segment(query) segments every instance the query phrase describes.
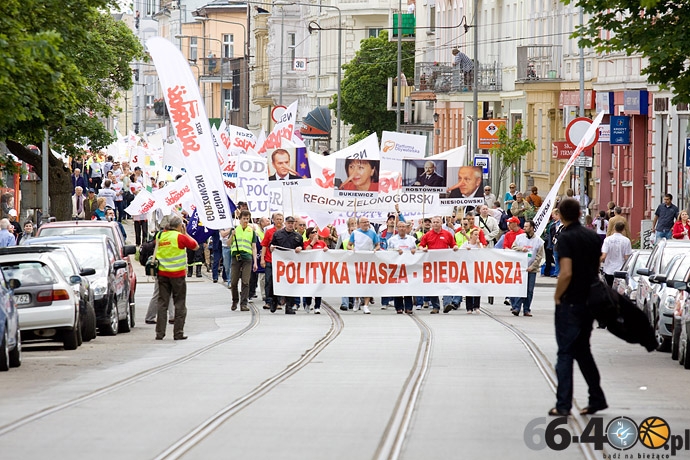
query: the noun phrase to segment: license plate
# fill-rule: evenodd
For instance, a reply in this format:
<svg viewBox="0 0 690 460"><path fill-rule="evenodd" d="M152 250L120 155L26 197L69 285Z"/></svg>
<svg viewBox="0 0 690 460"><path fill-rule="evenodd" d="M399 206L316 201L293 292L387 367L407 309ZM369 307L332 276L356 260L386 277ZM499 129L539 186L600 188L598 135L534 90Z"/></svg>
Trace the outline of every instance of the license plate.
<svg viewBox="0 0 690 460"><path fill-rule="evenodd" d="M15 305L19 305L26 304L30 303L30 295L28 294L21 294L19 295L14 295L14 301Z"/></svg>

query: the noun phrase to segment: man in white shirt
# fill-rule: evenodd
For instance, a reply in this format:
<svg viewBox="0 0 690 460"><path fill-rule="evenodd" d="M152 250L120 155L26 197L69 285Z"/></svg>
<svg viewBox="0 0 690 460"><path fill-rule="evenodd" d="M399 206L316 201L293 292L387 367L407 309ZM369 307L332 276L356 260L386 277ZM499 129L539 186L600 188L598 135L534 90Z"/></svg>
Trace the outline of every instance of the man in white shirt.
<svg viewBox="0 0 690 460"><path fill-rule="evenodd" d="M105 197L106 201L106 206L112 208L114 211L115 207L115 203L116 193L111 187L111 179L106 179L103 184L103 188L98 192L98 197Z"/></svg>
<svg viewBox="0 0 690 460"><path fill-rule="evenodd" d="M602 249L601 262L603 262L603 268L604 276L608 285L612 286L615 271L620 270L623 265L632 252L631 241L623 233L625 230L625 222L619 221L614 224L614 233L604 239Z"/></svg>
<svg viewBox="0 0 690 460"><path fill-rule="evenodd" d="M511 299L511 311L513 315L518 316L522 306L523 316L531 317L531 307L536 279L536 276L540 269L541 264L544 258L544 243L542 239L535 234L536 226L532 220L526 220L524 227L524 233L518 234L512 246L514 251L528 252L528 266L527 270L528 280L527 296L520 298L515 297Z"/></svg>
<svg viewBox="0 0 690 460"><path fill-rule="evenodd" d="M388 250L397 250L398 254L403 254L403 252L410 252L414 254L416 250L416 238L408 234L411 226L407 223L402 221L398 221L397 226L397 234L393 235L388 241ZM403 304L405 313L409 314L413 314L413 296L405 296L403 297L394 297L394 303L397 314L403 314Z"/></svg>
<svg viewBox="0 0 690 460"><path fill-rule="evenodd" d="M370 228L370 224L369 219L365 217L361 217L358 222L359 228L352 232L348 245L348 249L358 251L376 251L380 249L380 239L376 232ZM372 297L363 297L362 300L361 307L364 314L371 314L368 305ZM353 311L358 311L359 309L355 301L355 306L353 307Z"/></svg>
<svg viewBox="0 0 690 460"><path fill-rule="evenodd" d="M485 236L488 246L492 247L500 233L497 220L489 213L489 207L486 205L481 205L479 211L479 215L475 217L475 221L474 225L482 230Z"/></svg>

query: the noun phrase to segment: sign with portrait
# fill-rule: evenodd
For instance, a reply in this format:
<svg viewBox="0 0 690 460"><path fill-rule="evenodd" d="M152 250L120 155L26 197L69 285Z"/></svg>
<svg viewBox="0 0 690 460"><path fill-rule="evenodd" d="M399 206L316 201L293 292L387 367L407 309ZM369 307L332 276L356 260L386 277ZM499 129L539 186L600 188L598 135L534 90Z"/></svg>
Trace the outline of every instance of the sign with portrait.
<svg viewBox="0 0 690 460"><path fill-rule="evenodd" d="M408 191L428 193L445 193L447 189L447 160L435 159L436 160L422 159L404 159L402 166L402 175L403 191Z"/></svg>
<svg viewBox="0 0 690 460"><path fill-rule="evenodd" d="M337 158L334 186L335 190L334 195L340 197L356 196L363 197L373 197L378 194L379 188L380 159L360 158L354 156L347 158Z"/></svg>

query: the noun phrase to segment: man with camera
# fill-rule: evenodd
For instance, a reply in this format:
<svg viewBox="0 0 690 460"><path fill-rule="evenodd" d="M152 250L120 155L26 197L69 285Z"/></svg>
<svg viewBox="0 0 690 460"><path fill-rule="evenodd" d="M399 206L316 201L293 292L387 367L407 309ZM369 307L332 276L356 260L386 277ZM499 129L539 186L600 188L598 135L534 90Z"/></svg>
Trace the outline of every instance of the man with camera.
<svg viewBox="0 0 690 460"><path fill-rule="evenodd" d="M251 214L249 210L242 210L239 215L240 225L234 228L228 241L228 245L231 253L231 281L232 303L231 310L236 310L239 298L240 308L241 311L248 311L249 284L252 270L257 271L257 252L255 242L255 235L253 226L249 225ZM241 290L241 298L238 290L238 284L241 278L242 283Z"/></svg>

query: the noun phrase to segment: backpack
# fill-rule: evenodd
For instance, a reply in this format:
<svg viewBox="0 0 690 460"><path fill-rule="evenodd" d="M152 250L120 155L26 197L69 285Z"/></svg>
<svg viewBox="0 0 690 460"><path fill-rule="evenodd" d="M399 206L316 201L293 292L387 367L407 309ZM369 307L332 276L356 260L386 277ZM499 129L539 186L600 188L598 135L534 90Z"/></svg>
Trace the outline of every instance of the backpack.
<svg viewBox="0 0 690 460"><path fill-rule="evenodd" d="M155 237L150 240L145 242L141 244L139 252L139 261L142 266L146 267L149 257L153 255L155 248L157 233Z"/></svg>
<svg viewBox="0 0 690 460"><path fill-rule="evenodd" d="M502 210L502 213L500 219L498 223L498 226L501 231L508 231L508 227L507 223L508 219L509 218L507 213L506 212Z"/></svg>

